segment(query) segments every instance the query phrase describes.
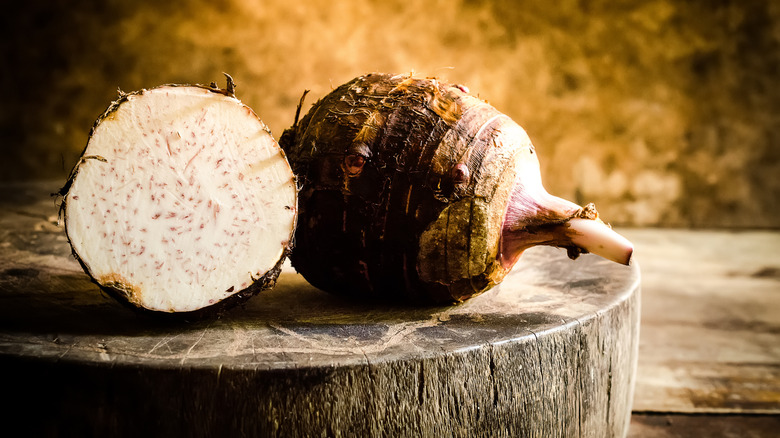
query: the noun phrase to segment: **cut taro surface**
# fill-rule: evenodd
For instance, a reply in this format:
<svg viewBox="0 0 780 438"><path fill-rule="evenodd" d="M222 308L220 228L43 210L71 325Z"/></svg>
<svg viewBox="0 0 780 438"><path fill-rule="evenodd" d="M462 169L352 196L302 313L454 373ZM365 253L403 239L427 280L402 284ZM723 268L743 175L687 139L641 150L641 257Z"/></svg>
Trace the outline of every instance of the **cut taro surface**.
<svg viewBox="0 0 780 438"><path fill-rule="evenodd" d="M62 192L65 229L75 255L87 273L104 291L134 308L156 312L197 314L233 305L274 284L288 250L296 218L296 188L293 174L282 150L253 111L234 97L232 81L228 78L228 90L196 85L168 85L121 95L95 123L82 156Z"/></svg>

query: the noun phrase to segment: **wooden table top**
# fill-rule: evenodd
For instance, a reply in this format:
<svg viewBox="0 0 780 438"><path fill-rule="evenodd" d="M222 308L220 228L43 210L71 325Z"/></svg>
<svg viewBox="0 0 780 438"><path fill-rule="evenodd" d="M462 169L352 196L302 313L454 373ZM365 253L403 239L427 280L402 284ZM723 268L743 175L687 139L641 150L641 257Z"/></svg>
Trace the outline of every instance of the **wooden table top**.
<svg viewBox="0 0 780 438"><path fill-rule="evenodd" d="M656 229L623 229L622 233L635 244L636 254L642 265L642 312L637 381L629 437L696 437L776 437L780 428L780 231L766 230L754 231Z"/></svg>
<svg viewBox="0 0 780 438"><path fill-rule="evenodd" d="M638 288L638 266L625 267L588 254L575 262L568 261L565 251L553 248L533 248L499 287L457 306L421 307L394 307L352 302L325 293L311 286L287 264L274 288L256 295L243 306L231 310L220 318L188 323L163 322L141 317L101 293L70 254L70 248L57 219L56 201L44 195L57 189L43 184L24 185L3 188L0 221L0 349L7 354L53 359L176 367L293 368L394 360L410 355L427 355L461 351L493 343L529 337L570 324L580 324L624 300Z"/></svg>

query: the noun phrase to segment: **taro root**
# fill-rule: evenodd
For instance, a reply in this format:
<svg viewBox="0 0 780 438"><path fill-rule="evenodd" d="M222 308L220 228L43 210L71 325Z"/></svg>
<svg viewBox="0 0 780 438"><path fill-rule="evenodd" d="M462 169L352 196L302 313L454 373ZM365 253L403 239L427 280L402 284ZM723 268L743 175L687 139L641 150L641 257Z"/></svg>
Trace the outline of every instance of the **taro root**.
<svg viewBox="0 0 780 438"><path fill-rule="evenodd" d="M167 85L122 95L94 123L87 146L61 193L65 229L74 254L90 277L105 291L127 305L157 314L173 312L196 315L237 303L274 283L290 245L296 217L296 189L293 175L282 150L253 111L234 97L232 81L229 76L227 89L195 85Z"/></svg>
<svg viewBox="0 0 780 438"><path fill-rule="evenodd" d="M602 222L592 204L584 208L548 194L542 186L536 152L526 132L511 119L483 101L468 94L466 87L406 75L368 74L344 84L316 103L308 113L282 134L280 141L299 180L298 226L290 262L314 286L333 293L371 299L425 303L459 302L482 292L501 282L525 249L535 245L551 245L565 248L572 259L587 251L628 265L633 246Z"/></svg>

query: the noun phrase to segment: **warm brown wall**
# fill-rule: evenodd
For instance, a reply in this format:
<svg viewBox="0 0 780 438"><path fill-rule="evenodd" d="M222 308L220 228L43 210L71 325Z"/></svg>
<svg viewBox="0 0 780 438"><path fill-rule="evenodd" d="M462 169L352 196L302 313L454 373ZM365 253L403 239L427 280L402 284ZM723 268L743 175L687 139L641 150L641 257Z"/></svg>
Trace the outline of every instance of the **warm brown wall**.
<svg viewBox="0 0 780 438"><path fill-rule="evenodd" d="M0 165L1 179L63 178L85 144L90 125L116 95L117 88L127 91L173 82L223 83L221 72L231 72L239 86L236 94L259 113L277 137L291 122L302 90L311 89L309 104L339 84L368 71L414 72L462 83L525 126L539 150L546 185L551 192L581 202L595 201L605 219L624 225L780 227L780 1L583 0L579 1L391 1L196 0L163 2L155 0L74 2L62 0L41 2L11 2L2 13L2 80L4 95L0 109L0 143L5 153Z"/></svg>

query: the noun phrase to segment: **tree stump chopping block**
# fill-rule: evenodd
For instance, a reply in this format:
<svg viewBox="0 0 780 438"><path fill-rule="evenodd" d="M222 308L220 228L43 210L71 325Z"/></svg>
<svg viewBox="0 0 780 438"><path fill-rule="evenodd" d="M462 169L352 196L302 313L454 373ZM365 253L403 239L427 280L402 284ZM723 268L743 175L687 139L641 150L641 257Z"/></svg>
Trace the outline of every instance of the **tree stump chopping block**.
<svg viewBox="0 0 780 438"><path fill-rule="evenodd" d="M9 428L38 435L121 436L453 436L623 437L627 434L635 376L639 323L639 267L624 267L587 254L572 263L560 249L540 248L530 249L501 286L459 305L420 308L392 307L346 301L314 289L287 266L276 286L216 319L185 323L160 322L140 317L101 294L72 258L61 230L52 222L57 210L36 186L18 189L4 191L0 217L0 323L0 363L6 377L3 393L14 405L5 411Z"/></svg>

